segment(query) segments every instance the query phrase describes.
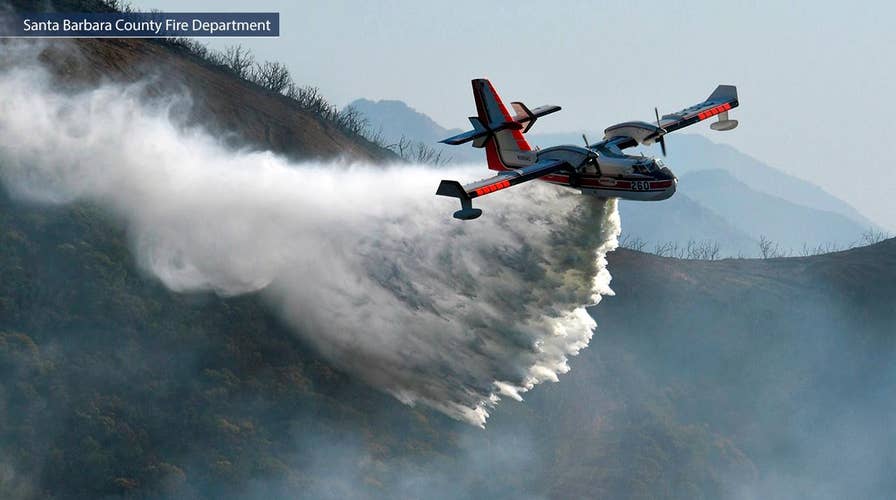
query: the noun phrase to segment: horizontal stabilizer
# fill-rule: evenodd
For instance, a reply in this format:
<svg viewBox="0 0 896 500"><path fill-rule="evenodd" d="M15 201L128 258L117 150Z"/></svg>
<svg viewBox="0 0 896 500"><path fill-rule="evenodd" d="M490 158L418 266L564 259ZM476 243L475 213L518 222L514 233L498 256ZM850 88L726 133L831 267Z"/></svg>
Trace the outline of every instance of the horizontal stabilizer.
<svg viewBox="0 0 896 500"><path fill-rule="evenodd" d="M486 137L502 130L518 130L524 128L521 124L514 121L492 124L488 126L483 125L480 119L476 117L468 117L474 129L439 141L439 142L452 145L459 145L482 137ZM476 147L483 147L481 145Z"/></svg>
<svg viewBox="0 0 896 500"><path fill-rule="evenodd" d="M524 126L522 132L525 133L529 131L539 117L559 111L563 108L559 106L553 105L543 105L531 110L521 102L512 102L511 104L516 114L513 118L514 121Z"/></svg>

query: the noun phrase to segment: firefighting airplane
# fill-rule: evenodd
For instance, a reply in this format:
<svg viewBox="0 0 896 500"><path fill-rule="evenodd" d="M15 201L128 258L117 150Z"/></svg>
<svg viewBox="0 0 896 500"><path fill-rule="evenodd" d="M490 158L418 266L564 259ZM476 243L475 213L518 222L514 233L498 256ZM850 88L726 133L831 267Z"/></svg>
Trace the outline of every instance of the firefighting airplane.
<svg viewBox="0 0 896 500"><path fill-rule="evenodd" d="M665 134L717 115L719 120L710 125L713 130L731 130L738 125L737 120L729 119L727 112L739 104L735 85L721 85L704 101L675 113L660 116L655 108L656 124L635 120L607 127L603 140L585 147L565 145L533 150L524 137L538 118L560 110L560 106L548 105L530 109L520 102L510 103L515 113L512 117L488 79L474 79L472 83L478 116L469 118L474 129L439 142L456 145L472 141L473 147L485 148L488 168L501 172L493 177L465 185L453 180L442 180L435 194L459 198L462 209L454 213L455 218L469 220L481 216L482 210L472 207L471 199L535 179L579 189L584 193L606 198L612 197L643 201L663 200L673 196L678 181L661 159L623 154L624 149L642 145L660 144L664 157L666 153Z"/></svg>

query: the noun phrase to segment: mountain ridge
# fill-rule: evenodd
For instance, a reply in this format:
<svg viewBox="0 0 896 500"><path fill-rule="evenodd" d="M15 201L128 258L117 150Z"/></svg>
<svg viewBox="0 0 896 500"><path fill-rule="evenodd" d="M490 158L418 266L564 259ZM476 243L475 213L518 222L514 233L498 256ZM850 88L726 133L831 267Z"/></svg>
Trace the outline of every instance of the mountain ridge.
<svg viewBox="0 0 896 500"><path fill-rule="evenodd" d="M803 245L825 245L849 246L857 244L868 229L860 226L840 213L802 206L779 197L755 190L741 181L725 169L707 169L687 172L679 177L679 184L688 195L702 205L710 207L721 216L743 231L755 240L765 237L793 252L800 252ZM776 220L777 224L766 224L770 220Z"/></svg>

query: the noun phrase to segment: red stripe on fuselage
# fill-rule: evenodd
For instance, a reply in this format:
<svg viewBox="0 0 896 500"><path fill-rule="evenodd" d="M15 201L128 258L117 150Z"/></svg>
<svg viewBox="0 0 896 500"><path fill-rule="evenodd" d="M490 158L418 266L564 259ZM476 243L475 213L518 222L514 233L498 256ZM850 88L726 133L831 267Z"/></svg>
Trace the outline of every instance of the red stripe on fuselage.
<svg viewBox="0 0 896 500"><path fill-rule="evenodd" d="M610 189L619 190L631 190L631 182L627 180L616 180L616 184L612 185L605 185L600 183L598 179L593 177L589 178L580 178L579 186L584 187ZM562 174L547 174L538 180L570 186L569 181L569 176ZM649 181L649 191L666 189L672 186L673 180L663 180L661 181ZM632 190L634 192L642 192L636 191Z"/></svg>

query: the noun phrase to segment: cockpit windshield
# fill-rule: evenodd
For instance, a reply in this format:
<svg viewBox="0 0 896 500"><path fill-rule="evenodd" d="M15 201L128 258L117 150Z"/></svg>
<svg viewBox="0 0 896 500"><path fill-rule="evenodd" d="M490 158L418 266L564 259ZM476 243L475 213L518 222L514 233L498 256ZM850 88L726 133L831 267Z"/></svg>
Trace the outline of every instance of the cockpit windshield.
<svg viewBox="0 0 896 500"><path fill-rule="evenodd" d="M645 173L651 173L659 170L663 168L663 163L661 159L655 158L646 158L636 164L636 171L640 170Z"/></svg>
<svg viewBox="0 0 896 500"><path fill-rule="evenodd" d="M652 175L656 172L658 172L664 168L664 163L660 158L640 157L633 165L633 169L635 173L650 175Z"/></svg>

